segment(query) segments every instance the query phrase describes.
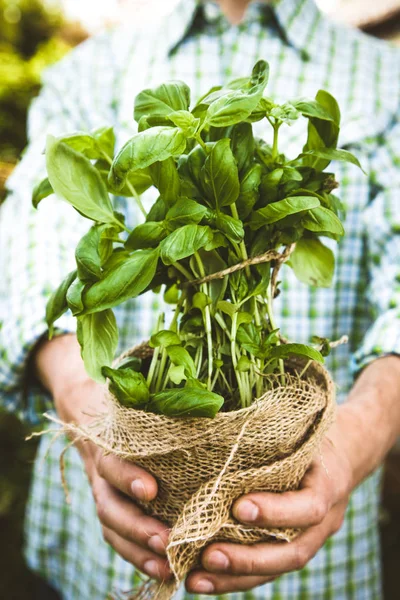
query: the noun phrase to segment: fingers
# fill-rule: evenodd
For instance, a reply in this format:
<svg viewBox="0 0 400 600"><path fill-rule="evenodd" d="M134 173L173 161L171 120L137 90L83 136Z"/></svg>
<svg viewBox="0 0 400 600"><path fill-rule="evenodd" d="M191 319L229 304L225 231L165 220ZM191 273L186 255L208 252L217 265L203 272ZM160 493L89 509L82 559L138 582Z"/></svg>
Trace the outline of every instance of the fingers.
<svg viewBox="0 0 400 600"><path fill-rule="evenodd" d="M304 528L320 524L325 518L335 501L336 497L331 480L327 477L326 472L321 465L315 463L303 479L301 490L282 493L251 493L237 500L233 506L233 514L236 519L246 524L252 524L262 527L293 527Z"/></svg>
<svg viewBox="0 0 400 600"><path fill-rule="evenodd" d="M96 456L96 466L98 474L105 479L108 483L122 492L126 495L139 500L146 501L153 500L157 494L157 483L153 476L141 468L131 463L110 455L105 456L102 452L98 452Z"/></svg>
<svg viewBox="0 0 400 600"><path fill-rule="evenodd" d="M243 591L247 591L266 583L273 581L276 577L233 576L213 575L204 571L198 571L189 575L186 581L186 587L189 593L214 594L222 594Z"/></svg>
<svg viewBox="0 0 400 600"><path fill-rule="evenodd" d="M103 526L103 535L106 542L111 545L116 552L123 558L144 573L153 578L160 580L169 579L172 575L168 567L168 561L137 545L122 538L114 531Z"/></svg>
<svg viewBox="0 0 400 600"><path fill-rule="evenodd" d="M164 556L168 540L168 531L167 527L157 520L144 514L144 512L129 499L118 492L113 488L103 479L97 477L97 481L93 485L93 493L95 498L97 513L102 524L115 532L121 537L128 541L134 542L144 548L148 549Z"/></svg>
<svg viewBox="0 0 400 600"><path fill-rule="evenodd" d="M308 529L292 542L272 543L262 543L251 546L219 543L209 546L203 554L202 563L205 569L213 573L223 573L235 575L256 576L266 577L280 575L288 572L302 569L315 555L325 542L327 538L338 530L342 523L345 510L346 502L343 502L332 510L322 524Z"/></svg>

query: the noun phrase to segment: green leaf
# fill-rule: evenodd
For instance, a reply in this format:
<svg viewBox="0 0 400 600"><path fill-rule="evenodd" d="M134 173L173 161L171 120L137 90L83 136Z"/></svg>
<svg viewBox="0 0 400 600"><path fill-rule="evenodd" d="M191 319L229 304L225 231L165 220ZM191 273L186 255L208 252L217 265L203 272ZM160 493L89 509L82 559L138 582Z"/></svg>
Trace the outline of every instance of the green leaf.
<svg viewBox="0 0 400 600"><path fill-rule="evenodd" d="M201 312L203 312L205 308L211 304L211 299L208 295L201 291L194 293L194 295L192 301L192 305L194 308L198 308Z"/></svg>
<svg viewBox="0 0 400 600"><path fill-rule="evenodd" d="M120 304L131 298L137 297L140 294L149 286L154 277L156 271L158 260L158 250L137 250L130 256L122 261L114 267L106 271L102 279L94 284L86 291L84 296L85 314L98 312Z"/></svg>
<svg viewBox="0 0 400 600"><path fill-rule="evenodd" d="M324 359L321 353L317 350L309 346L301 344L295 343L289 343L269 348L265 355L266 359L280 359L295 355L308 358L308 359L316 361L320 363L324 363Z"/></svg>
<svg viewBox="0 0 400 600"><path fill-rule="evenodd" d="M67 145L78 153L83 154L86 158L91 159L98 159L102 157L102 153L96 142L95 138L91 134L86 132L82 132L78 131L62 137L57 140Z"/></svg>
<svg viewBox="0 0 400 600"><path fill-rule="evenodd" d="M272 224L290 215L318 207L320 203L318 199L312 196L293 196L279 201L268 204L267 206L254 212L251 218L250 224L253 229L257 229L264 225Z"/></svg>
<svg viewBox="0 0 400 600"><path fill-rule="evenodd" d="M244 236L244 229L242 221L241 221L223 213L217 213L213 221L213 225L227 237L231 241L235 243L239 243L243 240Z"/></svg>
<svg viewBox="0 0 400 600"><path fill-rule="evenodd" d="M260 351L261 341L260 334L253 322L247 324L242 324L238 329L236 338L240 345L241 349L248 351L251 355L257 356Z"/></svg>
<svg viewBox="0 0 400 600"><path fill-rule="evenodd" d="M207 208L193 200L186 198L179 198L175 204L169 209L166 215L166 220L169 226L174 229L188 224L198 224L203 218L207 212Z"/></svg>
<svg viewBox="0 0 400 600"><path fill-rule="evenodd" d="M340 125L340 110L337 102L334 97L324 90L320 90L316 96L316 100L328 113L332 118L332 122L325 119L309 117L308 134L307 142L303 149L305 153L311 150L318 150L324 148L336 148L338 140ZM319 171L323 171L329 164L329 160L319 159L308 157L303 158L303 164L311 167Z"/></svg>
<svg viewBox="0 0 400 600"><path fill-rule="evenodd" d="M163 223L161 222L155 222L149 221L135 227L130 234L125 243L125 247L130 250L135 250L139 249L156 247L167 235L167 232Z"/></svg>
<svg viewBox="0 0 400 600"><path fill-rule="evenodd" d="M187 111L183 110L181 111L177 111L168 115L169 120L173 122L176 126L181 128L184 132L187 137L193 137L195 134L200 124L200 118L195 118L193 114Z"/></svg>
<svg viewBox="0 0 400 600"><path fill-rule="evenodd" d="M243 220L247 218L251 212L259 197L259 189L263 171L260 164L254 164L249 170L244 173L240 183L240 191L238 199L236 200L236 204L239 216Z"/></svg>
<svg viewBox="0 0 400 600"><path fill-rule="evenodd" d="M239 173L250 168L254 159L254 155L255 145L251 123L242 122L233 127L231 135L231 145L232 151L238 166Z"/></svg>
<svg viewBox="0 0 400 600"><path fill-rule="evenodd" d="M324 207L318 207L306 213L301 222L301 225L308 230L316 232L326 232L340 236L344 236L345 232L343 226L339 218L330 210Z"/></svg>
<svg viewBox="0 0 400 600"><path fill-rule="evenodd" d="M238 197L240 189L237 164L231 149L229 139L223 139L215 144L206 160L204 168L206 175L206 180L211 192L213 199L213 205L218 209L224 206L227 206L235 202Z"/></svg>
<svg viewBox="0 0 400 600"><path fill-rule="evenodd" d="M170 81L159 86L153 89L145 89L136 96L134 110L134 117L137 122L145 115L168 117L171 113L182 110L184 111L188 110L190 103L190 89L184 82L178 81Z"/></svg>
<svg viewBox="0 0 400 600"><path fill-rule="evenodd" d="M297 243L295 249L290 258L290 264L297 278L302 282L312 286L323 287L331 287L334 273L335 263L333 252L323 244L316 238L302 238Z"/></svg>
<svg viewBox="0 0 400 600"><path fill-rule="evenodd" d="M223 397L207 390L200 388L185 387L162 391L154 395L151 400L150 409L154 412L171 417L197 417L214 418L223 405L224 401Z"/></svg>
<svg viewBox="0 0 400 600"><path fill-rule="evenodd" d="M171 157L161 162L157 162L150 166L149 170L153 183L159 192L168 207L172 207L180 195L180 186L181 188L177 167L173 158Z"/></svg>
<svg viewBox="0 0 400 600"><path fill-rule="evenodd" d="M80 340L82 343L82 356L87 373L97 382L104 382L105 379L101 369L105 366L110 366L115 354L118 342L118 330L114 314L112 310L104 310L104 311L86 315L79 317L80 327Z"/></svg>
<svg viewBox="0 0 400 600"><path fill-rule="evenodd" d="M297 98L299 99L292 100L291 103L303 116L311 118L316 118L322 120L330 121L334 122L335 120L333 114L324 108L324 106L317 101L319 100L312 100L305 98Z"/></svg>
<svg viewBox="0 0 400 600"><path fill-rule="evenodd" d="M176 156L184 152L186 145L186 139L184 133L178 128L163 126L157 126L135 135L123 146L114 159L110 172L110 183L116 189L120 189L123 185L129 172L145 168L158 161L163 161L172 156Z"/></svg>
<svg viewBox="0 0 400 600"><path fill-rule="evenodd" d="M45 178L36 185L33 190L32 195L32 204L34 208L37 208L40 202L45 198L49 196L54 193L53 189L48 178Z"/></svg>
<svg viewBox="0 0 400 600"><path fill-rule="evenodd" d="M217 303L217 310L219 310L225 314L226 314L232 318L235 313L236 313L238 309L237 306L226 300L222 300Z"/></svg>
<svg viewBox="0 0 400 600"><path fill-rule="evenodd" d="M365 173L358 159L351 153L345 150L332 148L322 148L320 149L313 149L301 154L298 158L309 157L307 156L327 159L328 161L335 160L352 164L358 167Z"/></svg>
<svg viewBox="0 0 400 600"><path fill-rule="evenodd" d="M247 118L257 106L261 98L268 81L269 71L268 63L264 61L258 61L255 66L250 80L248 89L229 90L223 95L215 99L209 106L206 115L206 121L208 125L216 127L223 127L233 125L247 119Z"/></svg>
<svg viewBox="0 0 400 600"><path fill-rule="evenodd" d="M185 374L185 369L183 365L171 365L168 371L168 376L171 381L176 385L180 385L182 382L187 380L187 378Z"/></svg>
<svg viewBox="0 0 400 600"><path fill-rule="evenodd" d="M114 131L112 127L107 126L103 126L91 132L96 141L97 145L101 150L106 155L112 159L114 155L115 144L116 140Z"/></svg>
<svg viewBox="0 0 400 600"><path fill-rule="evenodd" d="M177 261L192 255L207 244L212 239L212 230L207 226L203 226L191 224L182 227L169 234L160 244L160 253L161 259L165 265L170 265Z"/></svg>
<svg viewBox="0 0 400 600"><path fill-rule="evenodd" d="M148 168L147 169L130 172L126 178L125 183L120 189L115 188L109 176L109 170L99 170L102 178L106 185L109 192L115 195L126 197L133 197L134 195L132 189L133 188L137 194L141 195L154 184L150 176Z"/></svg>
<svg viewBox="0 0 400 600"><path fill-rule="evenodd" d="M150 393L145 379L142 373L126 368L113 369L105 365L101 370L103 377L109 378L109 390L119 401L124 406L130 408L142 408L149 401Z"/></svg>
<svg viewBox="0 0 400 600"><path fill-rule="evenodd" d="M248 357L243 355L244 356L241 356L237 364L237 370L240 372L247 372L250 370L252 363Z"/></svg>
<svg viewBox="0 0 400 600"><path fill-rule="evenodd" d="M48 136L46 150L46 162L49 181L55 193L62 199L69 203L82 214L92 220L104 223L112 223L116 222L111 202L106 188L97 169L93 166L89 160L65 144L58 141L52 136Z"/></svg>
<svg viewBox="0 0 400 600"><path fill-rule="evenodd" d="M169 330L162 330L151 336L149 345L154 348L161 346L165 347L172 346L176 346L181 344L181 341L177 333Z"/></svg>
<svg viewBox="0 0 400 600"><path fill-rule="evenodd" d="M188 351L180 345L167 345L166 350L167 354L173 364L177 366L183 366L185 370L185 376L196 378L196 368L193 360Z"/></svg>
<svg viewBox="0 0 400 600"><path fill-rule="evenodd" d="M95 225L80 240L75 251L75 255L79 279L84 282L92 282L100 279L102 275L101 266L110 255L112 251L112 241L107 240L107 247L103 247L103 262L100 256L100 241L102 232L113 230L107 225Z"/></svg>
<svg viewBox="0 0 400 600"><path fill-rule="evenodd" d="M68 309L68 305L66 299L67 292L70 286L76 278L77 274L77 270L73 270L67 276L53 293L49 299L46 306L46 321L49 331L49 339L51 339L53 335L53 328L54 322L60 318Z"/></svg>
<svg viewBox="0 0 400 600"><path fill-rule="evenodd" d="M86 284L78 279L75 280L68 289L66 296L67 303L69 308L74 316L79 314L83 311L84 307L83 302L83 292Z"/></svg>

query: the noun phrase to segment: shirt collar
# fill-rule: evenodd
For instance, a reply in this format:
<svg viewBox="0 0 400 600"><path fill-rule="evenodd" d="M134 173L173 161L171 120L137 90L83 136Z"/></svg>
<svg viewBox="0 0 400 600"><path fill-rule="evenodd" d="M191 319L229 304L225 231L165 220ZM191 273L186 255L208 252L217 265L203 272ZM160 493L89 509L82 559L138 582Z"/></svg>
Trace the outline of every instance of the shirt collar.
<svg viewBox="0 0 400 600"><path fill-rule="evenodd" d="M290 45L300 50L305 49L310 28L323 16L313 0L271 0L269 3L279 26L285 38ZM219 17L219 8L216 2L212 0L180 0L167 19L167 27L163 29L164 38L170 51L182 41L191 28L200 6L206 6L204 17L206 21L211 22ZM251 20L257 7L249 5L247 19ZM266 2L255 0L252 4L266 7Z"/></svg>

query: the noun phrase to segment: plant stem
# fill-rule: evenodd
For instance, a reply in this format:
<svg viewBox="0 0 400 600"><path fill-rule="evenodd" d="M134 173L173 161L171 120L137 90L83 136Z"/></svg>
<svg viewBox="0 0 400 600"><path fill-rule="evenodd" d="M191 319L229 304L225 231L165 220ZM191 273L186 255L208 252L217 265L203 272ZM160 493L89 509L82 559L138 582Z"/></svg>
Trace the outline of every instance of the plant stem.
<svg viewBox="0 0 400 600"><path fill-rule="evenodd" d="M277 328L275 320L273 313L272 306L273 299L272 298L271 282L269 283L267 294L267 311L270 324L272 330L278 329ZM280 379L283 386L284 386L286 381L285 376L284 362L283 359L279 359L279 368L281 375ZM279 346L281 341L278 339L277 344Z"/></svg>
<svg viewBox="0 0 400 600"><path fill-rule="evenodd" d="M279 155L278 144L278 134L281 123L280 123L276 121L275 122L273 126L274 132L273 142L272 153L272 158L275 162Z"/></svg>
<svg viewBox="0 0 400 600"><path fill-rule="evenodd" d="M201 137L201 136L199 133L194 136L196 141L197 141L205 152L206 153L208 154L208 150L206 144Z"/></svg>
<svg viewBox="0 0 400 600"><path fill-rule="evenodd" d="M209 305L206 305L204 309L204 321L206 332L207 341L208 357L208 379L207 386L210 391L211 388L213 369L213 354L212 331L212 327L210 307ZM195 257L199 270L201 277L205 277L205 270L200 255L195 251ZM208 287L206 283L202 283L201 285L201 289L208 297Z"/></svg>
<svg viewBox="0 0 400 600"><path fill-rule="evenodd" d="M149 369L147 377L147 385L151 391L151 386L153 381L153 377L158 363L158 358L160 350L160 346L154 349L151 363ZM165 314L161 313L158 319L156 329L156 333L161 330L164 324Z"/></svg>
<svg viewBox="0 0 400 600"><path fill-rule="evenodd" d="M239 245L240 252L241 256L241 259L244 261L248 259L248 256L244 240L242 240ZM233 217L234 218L238 220L239 220L239 217L236 205L234 202L232 205L231 203L231 213ZM248 278L250 278L251 273L250 271L250 267L247 265L245 268L245 272Z"/></svg>
<svg viewBox="0 0 400 600"><path fill-rule="evenodd" d="M172 266L182 273L189 281L193 280L193 275L182 265L178 262L174 262Z"/></svg>

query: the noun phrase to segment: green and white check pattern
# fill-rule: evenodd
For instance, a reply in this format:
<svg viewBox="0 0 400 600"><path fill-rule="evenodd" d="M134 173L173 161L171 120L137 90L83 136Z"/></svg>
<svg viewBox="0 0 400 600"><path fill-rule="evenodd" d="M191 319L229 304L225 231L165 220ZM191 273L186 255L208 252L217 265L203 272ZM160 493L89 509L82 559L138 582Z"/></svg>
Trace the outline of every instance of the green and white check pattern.
<svg viewBox="0 0 400 600"><path fill-rule="evenodd" d="M335 250L338 268L332 289L314 290L296 281L289 267L283 270L283 292L278 300L277 312L285 336L306 343L313 334L335 339L348 333L351 344L339 348L326 362L337 384L339 402L343 401L352 384L353 374L378 356L400 352L400 122L400 51L366 36L329 23L310 0L281 0L271 5L251 4L244 24L230 28L215 5L199 6L195 0L184 0L168 18L150 30L132 31L132 25L104 33L82 45L46 74L44 90L32 106L29 123L30 146L9 182L10 195L0 212L0 320L4 321L0 336L0 393L4 406L36 424L44 410L52 408L51 400L28 379L26 361L31 348L45 331L43 317L49 293L72 267L74 246L89 224L67 205L48 198L36 213L30 206L31 186L44 175L43 152L45 135L90 129L105 124L115 124L120 146L134 131L132 103L136 92L172 77L187 81L197 97L222 80L247 74L257 59L264 58L272 64L268 94L281 101L296 96L313 96L322 87L336 95L342 108L341 146L355 151L369 174L367 178L353 166L332 164L341 184L340 193L347 209L346 237ZM45 455L49 440L41 441L27 517L27 555L29 564L59 589L66 600L104 600L109 593L131 590L135 582L134 570L103 542L89 486L75 449L67 455L67 475L73 504L66 505L60 481L58 457L66 441L59 439ZM378 531L379 474L373 475L353 493L343 527L302 571L290 574L250 593L231 595L235 600L260 599L366 600L381 598ZM122 350L149 335L158 298L150 294L117 310ZM285 132L281 148L288 154L299 149L304 136L303 125L297 124ZM131 226L141 218L131 200L116 199L117 208L124 211ZM73 331L74 321L68 315L59 322L60 331Z"/></svg>

